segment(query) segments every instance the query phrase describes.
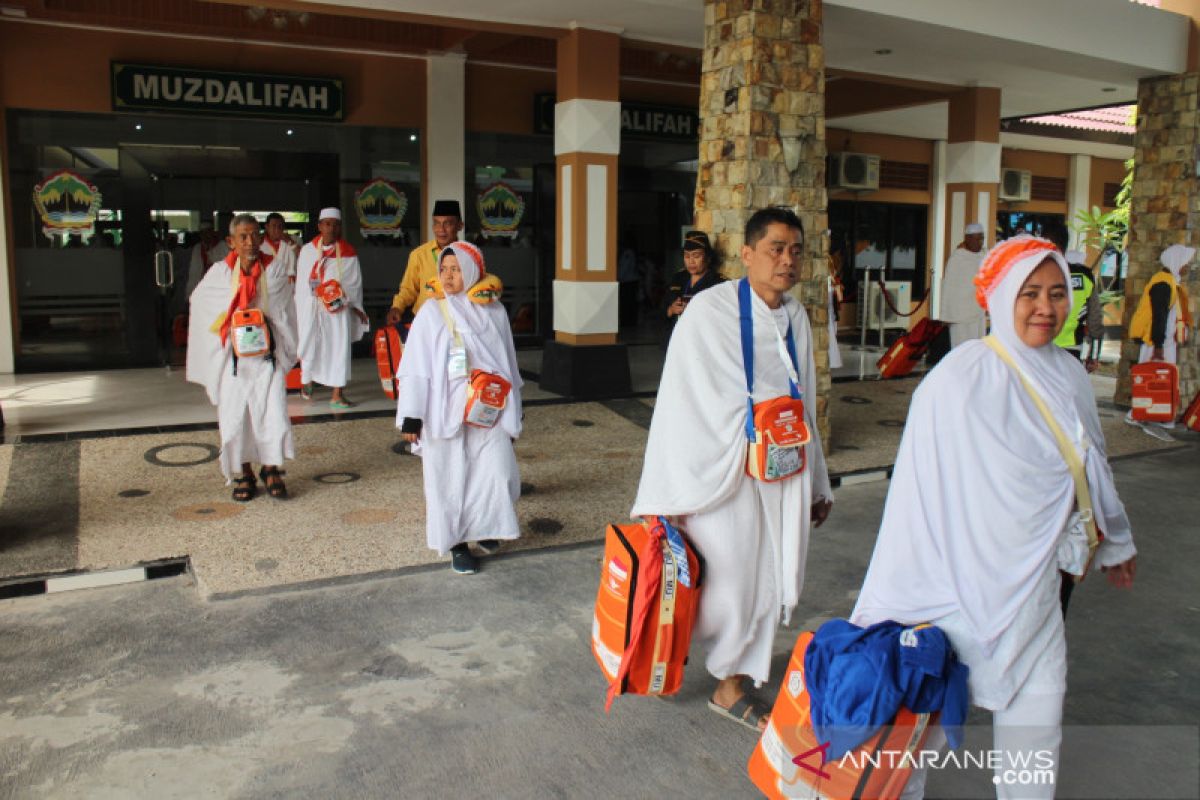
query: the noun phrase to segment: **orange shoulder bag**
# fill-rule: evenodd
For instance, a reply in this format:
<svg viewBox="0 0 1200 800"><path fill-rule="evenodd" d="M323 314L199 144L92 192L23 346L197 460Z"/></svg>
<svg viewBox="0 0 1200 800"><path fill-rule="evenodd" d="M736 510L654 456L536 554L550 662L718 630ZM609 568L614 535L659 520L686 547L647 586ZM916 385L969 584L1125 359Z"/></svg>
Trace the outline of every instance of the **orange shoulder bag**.
<svg viewBox="0 0 1200 800"><path fill-rule="evenodd" d="M240 359L265 355L271 351L271 340L269 326L265 313L260 308L250 308L234 311L231 323L231 336L233 352Z"/></svg>
<svg viewBox="0 0 1200 800"><path fill-rule="evenodd" d="M479 370L472 370L467 387L467 396L464 414L464 422L475 427L488 428L494 427L506 405L508 396L512 388L510 382L498 375Z"/></svg>
<svg viewBox="0 0 1200 800"><path fill-rule="evenodd" d="M329 313L335 314L341 312L347 306L347 297L340 281L341 275L341 255L340 246L335 242L335 266L338 278L325 280L316 284L313 288L315 294ZM310 279L310 287L323 276L323 265L326 258L323 254L314 265Z"/></svg>
<svg viewBox="0 0 1200 800"><path fill-rule="evenodd" d="M788 369L790 396L773 398L754 404L753 397L754 350L752 314L749 282L742 278L739 285L739 305L742 347L747 389L747 414L745 431L748 443L746 470L750 476L765 482L776 482L802 473L806 466L805 445L811 440L811 433L805 419L802 393L798 385L798 361L790 324L787 332L785 365Z"/></svg>

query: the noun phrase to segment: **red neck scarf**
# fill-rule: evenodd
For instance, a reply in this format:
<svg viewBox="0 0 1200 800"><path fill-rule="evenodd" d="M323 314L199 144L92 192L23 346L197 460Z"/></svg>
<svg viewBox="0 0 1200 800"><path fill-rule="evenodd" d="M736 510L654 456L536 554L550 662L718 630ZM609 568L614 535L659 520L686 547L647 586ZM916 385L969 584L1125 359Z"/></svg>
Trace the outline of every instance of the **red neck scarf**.
<svg viewBox="0 0 1200 800"><path fill-rule="evenodd" d="M320 234L310 242L320 255L314 264L310 273L310 280L322 280L326 261L331 258L335 260L339 257L346 258L356 257L356 250L342 238L329 245L324 245Z"/></svg>
<svg viewBox="0 0 1200 800"><path fill-rule="evenodd" d="M225 262L231 269L235 270L238 278L238 284L223 321L220 330L222 346L227 342L234 312L249 307L256 298L259 280L262 275L264 266L261 257L254 262L251 271L247 274L240 266L238 254L234 252L226 257Z"/></svg>

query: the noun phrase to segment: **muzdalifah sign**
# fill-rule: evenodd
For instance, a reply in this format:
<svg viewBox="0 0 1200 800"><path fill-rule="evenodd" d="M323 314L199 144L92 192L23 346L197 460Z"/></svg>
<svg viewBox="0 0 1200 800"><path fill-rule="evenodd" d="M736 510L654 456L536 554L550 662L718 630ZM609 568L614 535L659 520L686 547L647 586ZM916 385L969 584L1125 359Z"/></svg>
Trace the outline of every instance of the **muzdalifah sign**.
<svg viewBox="0 0 1200 800"><path fill-rule="evenodd" d="M112 103L114 111L133 111L137 110L336 121L343 120L343 87L341 79L246 73L235 73L172 67L129 64L114 62L112 66Z"/></svg>
<svg viewBox="0 0 1200 800"><path fill-rule="evenodd" d="M698 141L700 128L699 113L693 108L621 102L621 134L625 137L693 142ZM545 134L554 134L556 96L552 94L537 94L535 98L535 132Z"/></svg>

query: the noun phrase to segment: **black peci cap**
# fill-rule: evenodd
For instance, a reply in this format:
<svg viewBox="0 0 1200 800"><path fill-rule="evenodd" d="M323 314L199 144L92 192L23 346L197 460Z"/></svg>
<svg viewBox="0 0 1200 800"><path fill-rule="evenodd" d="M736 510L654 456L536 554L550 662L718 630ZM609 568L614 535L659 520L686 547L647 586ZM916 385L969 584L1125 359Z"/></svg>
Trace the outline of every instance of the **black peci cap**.
<svg viewBox="0 0 1200 800"><path fill-rule="evenodd" d="M462 216L459 202L456 200L436 200L433 209L432 216L436 217L443 216L452 216L461 220Z"/></svg>

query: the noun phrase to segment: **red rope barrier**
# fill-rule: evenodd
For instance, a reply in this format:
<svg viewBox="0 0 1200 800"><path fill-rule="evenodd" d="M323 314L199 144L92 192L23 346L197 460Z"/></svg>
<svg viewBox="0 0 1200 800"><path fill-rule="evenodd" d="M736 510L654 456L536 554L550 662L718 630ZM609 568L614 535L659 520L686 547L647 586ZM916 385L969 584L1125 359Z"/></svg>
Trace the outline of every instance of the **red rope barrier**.
<svg viewBox="0 0 1200 800"><path fill-rule="evenodd" d="M879 286L883 297L887 305L894 314L901 317L911 317L919 311L928 298L930 293L928 289L925 292L918 304L908 313L901 312L894 304L887 290L885 282L877 277L876 282Z"/></svg>

